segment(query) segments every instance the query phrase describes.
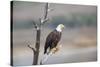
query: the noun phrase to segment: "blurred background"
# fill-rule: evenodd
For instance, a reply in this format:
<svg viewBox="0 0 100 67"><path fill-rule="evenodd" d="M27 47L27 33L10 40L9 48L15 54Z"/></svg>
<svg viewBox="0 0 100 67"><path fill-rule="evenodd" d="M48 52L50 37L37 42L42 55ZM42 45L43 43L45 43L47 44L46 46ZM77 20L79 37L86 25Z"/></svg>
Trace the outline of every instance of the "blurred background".
<svg viewBox="0 0 100 67"><path fill-rule="evenodd" d="M50 3L50 8L53 9L48 15L49 21L42 26L41 35L40 53L39 57L39 61L40 61L43 55L44 47L46 38L49 33L56 28L57 25L63 23L66 27L63 31L61 40L59 43L59 45L62 45L62 47L57 53L52 56L50 56L48 60L45 64L51 64L66 63L81 62L85 62L96 61L97 59L97 6L87 5L80 5L66 4L62 4ZM42 18L44 14L44 9L45 3L33 2L15 1L13 3L13 57L14 55L13 61L15 66L20 65L32 65L33 55L32 50L26 46L29 44L33 46L33 47L35 46L36 36L36 31L32 23L32 21L36 22L38 25L39 21L39 18Z"/></svg>

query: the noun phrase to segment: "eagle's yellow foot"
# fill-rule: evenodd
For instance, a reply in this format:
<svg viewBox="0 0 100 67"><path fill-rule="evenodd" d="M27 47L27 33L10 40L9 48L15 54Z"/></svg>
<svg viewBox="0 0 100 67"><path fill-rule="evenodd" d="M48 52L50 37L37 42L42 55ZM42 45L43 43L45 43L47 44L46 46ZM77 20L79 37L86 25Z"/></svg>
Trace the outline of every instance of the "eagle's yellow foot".
<svg viewBox="0 0 100 67"><path fill-rule="evenodd" d="M56 49L57 48L53 48L52 51L55 51Z"/></svg>
<svg viewBox="0 0 100 67"><path fill-rule="evenodd" d="M60 49L56 48L54 48L51 50L53 54L54 54Z"/></svg>
<svg viewBox="0 0 100 67"><path fill-rule="evenodd" d="M51 49L50 53L51 52L54 54L58 52L62 46L63 45L60 45L52 49Z"/></svg>

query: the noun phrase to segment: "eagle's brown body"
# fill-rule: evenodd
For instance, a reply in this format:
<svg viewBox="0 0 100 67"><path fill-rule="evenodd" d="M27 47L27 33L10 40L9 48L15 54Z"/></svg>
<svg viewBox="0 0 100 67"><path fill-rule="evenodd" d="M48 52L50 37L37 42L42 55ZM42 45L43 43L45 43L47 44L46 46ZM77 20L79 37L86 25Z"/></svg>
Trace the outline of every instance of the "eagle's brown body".
<svg viewBox="0 0 100 67"><path fill-rule="evenodd" d="M47 53L47 49L50 48L50 50L56 47L61 38L61 32L60 32L56 30L53 31L47 36L44 48L44 54Z"/></svg>

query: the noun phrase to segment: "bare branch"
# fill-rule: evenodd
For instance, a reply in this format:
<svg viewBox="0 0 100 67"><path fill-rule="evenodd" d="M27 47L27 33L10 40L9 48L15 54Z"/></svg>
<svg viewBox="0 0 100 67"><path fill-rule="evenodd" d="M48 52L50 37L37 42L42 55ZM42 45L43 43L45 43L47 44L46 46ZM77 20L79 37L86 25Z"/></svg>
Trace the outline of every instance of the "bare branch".
<svg viewBox="0 0 100 67"><path fill-rule="evenodd" d="M46 18L43 23L43 24L49 20L50 19Z"/></svg>
<svg viewBox="0 0 100 67"><path fill-rule="evenodd" d="M34 26L34 28L38 29L36 28L38 28L38 23L37 25L35 21L32 21L32 22Z"/></svg>
<svg viewBox="0 0 100 67"><path fill-rule="evenodd" d="M36 51L37 50L30 45L31 44L28 40L27 45L28 43L27 48L28 46L31 50L32 49L35 53Z"/></svg>
<svg viewBox="0 0 100 67"><path fill-rule="evenodd" d="M47 19L40 19L41 24L43 24L49 20L49 18L45 18Z"/></svg>
<svg viewBox="0 0 100 67"><path fill-rule="evenodd" d="M48 14L48 12L49 4L47 2L45 6L45 10L44 13L45 11L44 19L46 19Z"/></svg>
<svg viewBox="0 0 100 67"><path fill-rule="evenodd" d="M40 21L42 25L43 24L49 20L47 17L48 15L49 8L49 4L47 2L44 9L44 13L43 20L41 17Z"/></svg>
<svg viewBox="0 0 100 67"><path fill-rule="evenodd" d="M29 45L27 46L34 51L35 53L36 51L36 49L35 49Z"/></svg>

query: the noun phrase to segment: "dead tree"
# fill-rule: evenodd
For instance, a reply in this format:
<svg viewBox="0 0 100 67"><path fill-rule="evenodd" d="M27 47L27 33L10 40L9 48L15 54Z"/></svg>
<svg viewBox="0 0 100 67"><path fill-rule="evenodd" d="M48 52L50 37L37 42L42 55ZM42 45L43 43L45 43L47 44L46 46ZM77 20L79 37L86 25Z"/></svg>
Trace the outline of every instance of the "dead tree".
<svg viewBox="0 0 100 67"><path fill-rule="evenodd" d="M41 31L41 26L47 22L49 20L47 16L48 16L48 12L50 11L49 6L49 4L47 2L45 5L43 18L39 18L39 24L38 24L34 22L33 21L34 28L35 28L37 33L36 34L36 42L35 47L30 47L32 46L28 44L28 46L33 52L33 61L32 65L37 65L38 63L39 51L40 47L40 43Z"/></svg>

